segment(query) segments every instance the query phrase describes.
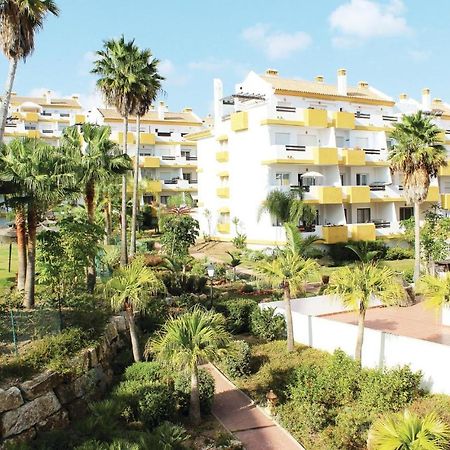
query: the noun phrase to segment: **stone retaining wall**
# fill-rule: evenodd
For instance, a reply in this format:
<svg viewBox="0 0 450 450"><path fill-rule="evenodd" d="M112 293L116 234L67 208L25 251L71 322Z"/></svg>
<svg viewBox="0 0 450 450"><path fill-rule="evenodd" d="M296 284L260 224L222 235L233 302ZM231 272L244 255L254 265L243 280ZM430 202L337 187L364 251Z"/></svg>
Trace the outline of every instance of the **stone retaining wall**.
<svg viewBox="0 0 450 450"><path fill-rule="evenodd" d="M8 442L20 442L33 439L39 431L46 431L67 426L71 419L79 418L86 412L89 401L101 398L104 393L113 380L112 363L119 350L125 345L127 326L123 316L115 316L108 323L105 330L104 336L96 347L84 350L77 358L75 362L80 364L82 368L82 375L62 375L49 371L38 374L31 379L6 389L0 389L0 449Z"/></svg>

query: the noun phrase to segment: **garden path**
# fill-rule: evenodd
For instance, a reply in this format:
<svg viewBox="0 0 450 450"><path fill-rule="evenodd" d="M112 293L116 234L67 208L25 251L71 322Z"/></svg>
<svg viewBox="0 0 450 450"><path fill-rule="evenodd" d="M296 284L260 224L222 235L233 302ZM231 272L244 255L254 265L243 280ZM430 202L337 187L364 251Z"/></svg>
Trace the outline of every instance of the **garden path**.
<svg viewBox="0 0 450 450"><path fill-rule="evenodd" d="M260 408L254 404L252 400L232 383L218 370L212 365L208 363L205 367L215 379L216 390L212 412L218 421L241 441L247 450L305 450L288 432L279 425Z"/></svg>

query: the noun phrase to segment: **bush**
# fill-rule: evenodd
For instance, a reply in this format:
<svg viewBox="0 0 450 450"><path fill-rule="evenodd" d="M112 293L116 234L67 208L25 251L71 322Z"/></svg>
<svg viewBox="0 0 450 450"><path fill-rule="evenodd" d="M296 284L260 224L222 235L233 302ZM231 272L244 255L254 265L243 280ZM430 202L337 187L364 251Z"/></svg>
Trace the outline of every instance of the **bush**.
<svg viewBox="0 0 450 450"><path fill-rule="evenodd" d="M335 265L340 265L345 262L354 261L358 261L359 259L355 252L347 247L349 245L355 245L357 248L360 244L361 246L360 241L348 241L348 243L339 243L331 244L327 245L329 255L333 261ZM377 251L376 259L384 259L386 255L388 248L384 242L380 241L364 241L364 245L366 245L368 251Z"/></svg>
<svg viewBox="0 0 450 450"><path fill-rule="evenodd" d="M262 309L258 307L253 310L251 317L251 324L250 326L252 334L265 340L270 341L280 339L284 339L286 336L286 325L284 316L275 312L275 308L266 308Z"/></svg>
<svg viewBox="0 0 450 450"><path fill-rule="evenodd" d="M254 291L254 287L250 284L244 284L240 290L241 293L252 293Z"/></svg>
<svg viewBox="0 0 450 450"><path fill-rule="evenodd" d="M127 381L139 381L149 383L160 381L162 378L162 370L161 366L158 362L153 361L149 362L136 362L130 366L126 368L124 375L124 379Z"/></svg>
<svg viewBox="0 0 450 450"><path fill-rule="evenodd" d="M413 250L409 248L397 247L389 247L387 250L384 260L394 260L413 259L414 257L414 252Z"/></svg>
<svg viewBox="0 0 450 450"><path fill-rule="evenodd" d="M202 414L210 414L215 390L215 385L214 378L205 369L199 369L199 385L200 407ZM174 384L175 394L181 414L187 414L189 410L191 386L190 374L181 373L174 379Z"/></svg>
<svg viewBox="0 0 450 450"><path fill-rule="evenodd" d="M247 375L250 373L250 363L251 353L249 345L244 340L239 340L233 342L232 350L229 355L225 358L224 364L224 368L227 374L231 377L239 377Z"/></svg>
<svg viewBox="0 0 450 450"><path fill-rule="evenodd" d="M236 334L248 332L250 331L250 317L257 304L257 302L251 299L247 299L241 298L242 299L229 300L219 304L217 306L218 311L223 313L227 319L227 327L229 331Z"/></svg>
<svg viewBox="0 0 450 450"><path fill-rule="evenodd" d="M172 419L175 414L175 399L172 389L167 385L160 383L156 383L147 386L138 402L138 418L148 427L152 429L164 421Z"/></svg>

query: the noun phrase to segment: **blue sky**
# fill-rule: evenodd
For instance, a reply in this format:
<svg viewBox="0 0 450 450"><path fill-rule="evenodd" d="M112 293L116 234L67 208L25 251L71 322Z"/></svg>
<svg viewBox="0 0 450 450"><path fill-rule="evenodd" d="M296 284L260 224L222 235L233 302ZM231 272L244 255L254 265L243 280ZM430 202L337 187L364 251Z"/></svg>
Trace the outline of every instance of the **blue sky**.
<svg viewBox="0 0 450 450"><path fill-rule="evenodd" d="M282 76L311 79L318 74L324 75L326 80L335 82L337 68L346 67L350 84L363 80L394 97L403 91L418 99L422 87L431 87L432 95L450 101L448 69L450 64L450 0L318 0L314 2L303 0L256 1L176 0L161 2L150 0L56 0L61 10L60 18L49 18L38 36L36 52L19 69L14 90L21 94L29 94L44 89L51 89L64 96L79 92L90 107L98 100L94 90L95 79L89 72L95 51L101 47L104 39L123 35L127 38L135 38L138 46L150 48L161 61L161 70L167 79L163 86L167 93L165 100L172 111L190 105L201 116L212 111L212 81L214 77L221 77L228 94L250 69L261 73L268 67L277 68ZM0 72L6 78L7 62L1 57Z"/></svg>

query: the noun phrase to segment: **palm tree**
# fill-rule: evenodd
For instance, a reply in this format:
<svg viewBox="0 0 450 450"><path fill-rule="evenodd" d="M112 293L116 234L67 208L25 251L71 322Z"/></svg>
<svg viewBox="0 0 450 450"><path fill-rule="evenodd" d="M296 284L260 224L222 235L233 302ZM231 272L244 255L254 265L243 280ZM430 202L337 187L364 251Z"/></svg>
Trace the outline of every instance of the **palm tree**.
<svg viewBox="0 0 450 450"><path fill-rule="evenodd" d="M364 333L365 317L370 301L375 298L385 305L389 305L398 304L405 297L405 291L389 267L382 267L372 263L362 263L351 267L348 266L342 267L331 274L329 283L325 291L328 294L338 296L345 307L350 309L359 313L358 324L358 331L355 352L355 359L361 362Z"/></svg>
<svg viewBox="0 0 450 450"><path fill-rule="evenodd" d="M445 166L447 157L445 148L442 144L440 137L441 130L432 122L431 118L424 115L421 110L415 114L403 116L402 121L394 125L391 135L395 142L389 154L390 165L393 170L403 173L404 196L408 202L414 204L415 236L415 253L414 282L420 278L420 204L425 200L427 196L431 178L437 176L440 167Z"/></svg>
<svg viewBox="0 0 450 450"><path fill-rule="evenodd" d="M450 304L450 272L448 272L442 277L437 277L429 275L422 277L419 281L419 291L424 295L426 303L425 304L430 307L439 309L443 307L442 306Z"/></svg>
<svg viewBox="0 0 450 450"><path fill-rule="evenodd" d="M225 318L221 315L197 306L190 311L178 317L169 319L155 338L147 342L146 353L154 353L161 362L169 365L175 370L183 370L189 372L191 377L191 390L189 415L193 424L198 425L201 420L200 405L198 385L198 365L207 361L215 361L225 356L232 341L231 335L226 331Z"/></svg>
<svg viewBox="0 0 450 450"><path fill-rule="evenodd" d="M376 259L379 251L374 250L370 250L370 241L360 241L344 246L354 252L358 258L362 263L368 263Z"/></svg>
<svg viewBox="0 0 450 450"><path fill-rule="evenodd" d="M286 244L286 249L303 257L307 256L309 250L315 245L324 241L316 235L312 235L304 237L300 234L298 228L296 224L291 222L285 222L284 225L286 236L287 243Z"/></svg>
<svg viewBox="0 0 450 450"><path fill-rule="evenodd" d="M5 128L12 89L19 60L25 60L33 52L35 45L35 35L37 31L43 27L45 17L49 14L58 15L60 11L53 0L5 0L0 3L0 37L3 53L9 61L9 68L5 91L0 109L0 142L2 142Z"/></svg>
<svg viewBox="0 0 450 450"><path fill-rule="evenodd" d="M97 86L102 93L107 104L114 106L123 118L123 152L127 155L128 122L129 116L137 110L138 100L147 90L147 84L143 82L143 72L147 70L148 60L144 61L140 49L134 44L134 40L126 42L123 36L121 38L104 41L104 49L96 52L98 58L94 63L93 73L101 76L97 81ZM123 174L122 181L121 224L121 266L126 265L128 261L127 242L127 178Z"/></svg>
<svg viewBox="0 0 450 450"><path fill-rule="evenodd" d="M236 280L236 269L242 262L241 256L240 253L234 253L227 251L226 253L230 256L230 260L229 264L233 271L233 276L235 282Z"/></svg>
<svg viewBox="0 0 450 450"><path fill-rule="evenodd" d="M285 302L287 333L287 348L288 352L294 351L294 341L291 302L291 294L299 293L304 291L305 284L310 278L318 276L319 273L318 264L314 261L310 259L304 259L298 254L289 251L287 252L281 252L274 260L262 260L254 263L255 270L260 278L269 283L274 287L283 289L283 297Z"/></svg>
<svg viewBox="0 0 450 450"><path fill-rule="evenodd" d="M370 450L417 450L421 449L432 450L441 450L449 448L450 442L450 430L447 424L438 418L435 413L431 413L422 418L406 410L402 413L385 416L377 420L372 426L369 432L368 444L367 448Z"/></svg>
<svg viewBox="0 0 450 450"><path fill-rule="evenodd" d="M95 218L96 198L96 187L100 184L106 184L111 183L116 176L124 174L130 167L130 159L126 154L122 154L117 145L110 140L111 129L107 126L99 126L87 123L81 126L81 135L77 126L65 128L63 136L62 143L71 153L79 176L78 181L83 188L85 204L87 212L87 216L90 223L94 223ZM95 263L93 260L88 268L87 283L88 292L93 292L96 280ZM82 148L82 140L87 144Z"/></svg>
<svg viewBox="0 0 450 450"><path fill-rule="evenodd" d="M145 115L161 90L161 81L165 79L158 73L158 68L159 60L152 57L151 51L147 49L141 52L141 57L144 65L143 69L139 72L142 77L142 82L144 89L141 94L137 96L136 103L136 147L134 164L133 181L132 215L131 224L131 233L130 256L134 256L136 252L137 209L138 201L139 159L140 135L140 125L141 117Z"/></svg>
<svg viewBox="0 0 450 450"><path fill-rule="evenodd" d="M112 278L106 283L105 294L110 300L113 311L125 311L125 314L129 328L134 360L140 361L141 355L134 317L134 312L145 310L148 304L148 295L155 295L160 292L164 292L164 287L162 283L151 269L146 267L142 258L135 258L130 264L124 267L120 267L114 274Z"/></svg>

